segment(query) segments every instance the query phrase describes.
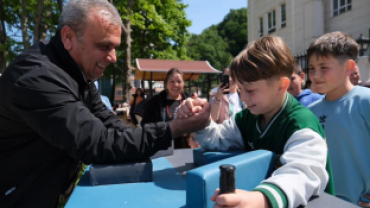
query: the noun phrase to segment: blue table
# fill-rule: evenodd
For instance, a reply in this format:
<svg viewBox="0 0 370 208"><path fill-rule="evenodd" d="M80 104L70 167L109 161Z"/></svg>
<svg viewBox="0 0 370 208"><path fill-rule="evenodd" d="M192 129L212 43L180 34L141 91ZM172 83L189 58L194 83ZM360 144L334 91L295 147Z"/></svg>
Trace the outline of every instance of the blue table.
<svg viewBox="0 0 370 208"><path fill-rule="evenodd" d="M89 169L87 168L65 207L67 208L82 207L96 208L123 207L130 207L135 208L142 207L163 208L168 207L173 208L182 207L186 207L186 171L190 170L194 168L192 153L191 149L174 150L174 155L155 159L152 160L153 164L153 181L146 183L131 183L110 185L90 186L88 173ZM324 193L319 197L314 199L309 202L307 207L323 208L330 207L346 208L357 207L349 203Z"/></svg>

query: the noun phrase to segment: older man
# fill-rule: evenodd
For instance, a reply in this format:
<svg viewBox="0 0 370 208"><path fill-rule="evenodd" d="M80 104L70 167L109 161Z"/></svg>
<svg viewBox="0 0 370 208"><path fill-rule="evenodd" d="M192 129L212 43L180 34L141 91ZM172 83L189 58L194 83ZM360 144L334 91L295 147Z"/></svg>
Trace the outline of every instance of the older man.
<svg viewBox="0 0 370 208"><path fill-rule="evenodd" d="M58 30L49 42L40 42L24 52L15 59L5 71L0 80L0 207L53 207L57 205L59 196L67 190L76 178L76 174L81 162L88 164L93 163L120 163L149 157L157 151L169 147L172 139L184 133L197 130L205 126L209 119L206 114L198 114L193 118L176 120L170 123L161 122L148 124L141 128L133 129L123 124L103 103L93 81L101 77L109 64L116 62L115 48L121 44L121 19L116 9L105 0L71 0L64 8L60 18Z"/></svg>

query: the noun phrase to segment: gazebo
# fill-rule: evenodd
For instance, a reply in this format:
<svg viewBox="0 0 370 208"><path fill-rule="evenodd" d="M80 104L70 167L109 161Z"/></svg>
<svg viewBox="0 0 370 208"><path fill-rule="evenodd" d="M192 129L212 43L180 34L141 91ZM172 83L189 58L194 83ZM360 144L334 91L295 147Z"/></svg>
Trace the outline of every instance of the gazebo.
<svg viewBox="0 0 370 208"><path fill-rule="evenodd" d="M166 73L172 68L177 68L184 73L184 81L188 81L187 89L191 87L190 81L194 81L198 79L201 74L208 74L208 85L210 89L211 83L210 74L220 74L223 72L213 68L208 61L195 61L173 60L169 60L147 59L141 59L137 58L136 61L135 76L135 80L141 80L143 86L144 79L145 80L149 81L149 86L151 95L153 94L152 81L164 81L166 77Z"/></svg>

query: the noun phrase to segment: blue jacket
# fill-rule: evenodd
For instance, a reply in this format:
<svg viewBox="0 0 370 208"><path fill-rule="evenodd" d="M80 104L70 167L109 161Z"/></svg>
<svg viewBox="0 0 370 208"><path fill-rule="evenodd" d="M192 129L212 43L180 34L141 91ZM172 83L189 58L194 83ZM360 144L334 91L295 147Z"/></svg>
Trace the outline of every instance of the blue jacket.
<svg viewBox="0 0 370 208"><path fill-rule="evenodd" d="M300 93L296 98L302 105L306 107L311 104L311 103L324 97L324 95L319 95L321 94L313 93L310 89L306 89Z"/></svg>

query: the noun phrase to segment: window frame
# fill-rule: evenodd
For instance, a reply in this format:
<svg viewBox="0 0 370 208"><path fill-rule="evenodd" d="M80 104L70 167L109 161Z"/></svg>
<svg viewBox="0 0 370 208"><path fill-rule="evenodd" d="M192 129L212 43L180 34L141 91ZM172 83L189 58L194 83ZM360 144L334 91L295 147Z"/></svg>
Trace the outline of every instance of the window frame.
<svg viewBox="0 0 370 208"><path fill-rule="evenodd" d="M259 20L259 29L258 33L259 31L259 36L262 37L263 35L263 31L264 33L263 28L263 17L260 17Z"/></svg>
<svg viewBox="0 0 370 208"><path fill-rule="evenodd" d="M275 9L273 10L272 11L268 13L268 32L269 34L275 31L276 29L276 11Z"/></svg>
<svg viewBox="0 0 370 208"><path fill-rule="evenodd" d="M332 0L332 17L338 16L339 15L343 13L351 10L352 8L352 0L343 0L345 1L343 5L342 4L341 0ZM335 4L336 2L336 6L335 8Z"/></svg>
<svg viewBox="0 0 370 208"><path fill-rule="evenodd" d="M280 7L281 11L281 28L287 27L286 26L286 4L282 4ZM284 9L284 14L283 11L283 7Z"/></svg>

